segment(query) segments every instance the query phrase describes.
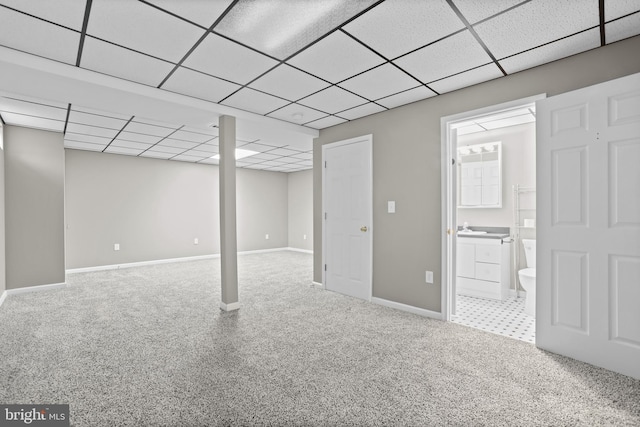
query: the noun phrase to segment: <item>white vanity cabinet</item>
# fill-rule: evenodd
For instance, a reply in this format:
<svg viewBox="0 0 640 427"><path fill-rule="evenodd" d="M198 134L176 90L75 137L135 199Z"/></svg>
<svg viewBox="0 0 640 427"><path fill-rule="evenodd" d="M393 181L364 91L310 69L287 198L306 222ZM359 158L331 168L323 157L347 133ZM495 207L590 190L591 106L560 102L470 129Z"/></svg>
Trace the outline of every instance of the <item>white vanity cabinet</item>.
<svg viewBox="0 0 640 427"><path fill-rule="evenodd" d="M502 300L506 299L510 286L510 244L499 238L485 238L457 237L457 271L456 290L458 294Z"/></svg>

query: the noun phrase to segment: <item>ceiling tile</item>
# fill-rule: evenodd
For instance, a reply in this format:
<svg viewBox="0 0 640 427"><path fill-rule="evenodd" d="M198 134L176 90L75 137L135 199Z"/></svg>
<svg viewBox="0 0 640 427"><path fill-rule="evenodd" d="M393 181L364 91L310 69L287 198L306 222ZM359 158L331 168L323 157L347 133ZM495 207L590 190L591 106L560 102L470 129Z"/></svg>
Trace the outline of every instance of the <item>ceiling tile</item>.
<svg viewBox="0 0 640 427"><path fill-rule="evenodd" d="M47 58L75 65L77 56L80 37L78 33L11 10L0 6L0 45L19 50Z"/></svg>
<svg viewBox="0 0 640 427"><path fill-rule="evenodd" d="M170 136L173 139L182 140L190 142L203 143L209 141L216 136L206 134L187 131L183 129L180 129Z"/></svg>
<svg viewBox="0 0 640 427"><path fill-rule="evenodd" d="M465 87L474 85L486 81L501 77L503 74L495 64L491 63L444 79L430 83L431 88L441 94Z"/></svg>
<svg viewBox="0 0 640 427"><path fill-rule="evenodd" d="M423 86L422 86L403 92L384 98L375 101L379 104L384 106L388 108L392 108L414 102L420 100L428 98L436 95L434 92Z"/></svg>
<svg viewBox="0 0 640 427"><path fill-rule="evenodd" d="M225 16L217 27L216 31L255 49L280 59L284 59L305 47L315 40L327 34L373 4L377 0L321 1L298 1L280 0L262 1L240 0L229 13Z"/></svg>
<svg viewBox="0 0 640 427"><path fill-rule="evenodd" d="M157 152L148 150L143 152L140 155L140 157L144 157L160 159L168 159L173 156L175 154Z"/></svg>
<svg viewBox="0 0 640 427"><path fill-rule="evenodd" d="M304 106L299 104L290 104L267 115L276 118L293 123L300 124L318 119L327 115L327 114Z"/></svg>
<svg viewBox="0 0 640 427"><path fill-rule="evenodd" d="M196 147L198 143L191 142L179 140L167 138L158 143L156 148L159 152L161 146L168 147L179 148L183 149L182 151Z"/></svg>
<svg viewBox="0 0 640 427"><path fill-rule="evenodd" d="M483 127L490 130L496 129L528 123L535 122L535 117L531 114L525 114L502 119L485 122L481 123Z"/></svg>
<svg viewBox="0 0 640 427"><path fill-rule="evenodd" d="M142 150L138 149L127 148L110 145L110 146L105 149L104 152L109 153L116 154L120 154L136 156L140 154L141 154Z"/></svg>
<svg viewBox="0 0 640 427"><path fill-rule="evenodd" d="M467 0L455 0L455 4L465 18L470 24L474 24L481 20L485 19L505 10L518 4L523 2L523 0L493 0L489 1Z"/></svg>
<svg viewBox="0 0 640 427"><path fill-rule="evenodd" d="M0 111L14 113L31 116L46 118L63 121L66 120L67 107L46 105L42 103L29 101L25 99L19 99L0 96Z"/></svg>
<svg viewBox="0 0 640 427"><path fill-rule="evenodd" d="M87 69L98 72L155 87L160 84L167 75L173 69L174 65L168 62L160 60L90 37L86 37L82 54L80 66Z"/></svg>
<svg viewBox="0 0 640 427"><path fill-rule="evenodd" d="M147 144L156 144L163 138L159 136L148 135L131 132L123 131L118 135L118 139L123 140L135 142L139 142Z"/></svg>
<svg viewBox="0 0 640 427"><path fill-rule="evenodd" d="M65 26L78 31L81 31L83 23L86 3L85 1L71 0L41 1L9 0L2 0L2 4L27 13L34 16Z"/></svg>
<svg viewBox="0 0 640 427"><path fill-rule="evenodd" d="M183 148L173 147L161 145L162 144L157 144L148 150L148 152L152 152L160 154L166 154L170 157L174 156L175 155L183 153L187 149Z"/></svg>
<svg viewBox="0 0 640 427"><path fill-rule="evenodd" d="M184 153L185 155L197 157L202 159L206 158L210 158L210 157L215 154L210 152L205 151L201 151L200 149L201 145L195 148L196 149L189 150Z"/></svg>
<svg viewBox="0 0 640 427"><path fill-rule="evenodd" d="M147 0L150 2L168 11L207 28L211 26L232 2L232 0L220 0L210 1L192 0L188 1L164 0Z"/></svg>
<svg viewBox="0 0 640 427"><path fill-rule="evenodd" d="M287 62L310 73L333 83L338 82L383 63L384 59L342 32L336 31L300 53Z"/></svg>
<svg viewBox="0 0 640 427"><path fill-rule="evenodd" d="M278 64L278 62L266 56L214 34L209 34L184 62L184 66L230 81L244 85Z"/></svg>
<svg viewBox="0 0 640 427"><path fill-rule="evenodd" d="M192 156L184 154L181 154L171 158L171 160L181 161L188 162L196 162L204 159L201 157Z"/></svg>
<svg viewBox="0 0 640 427"><path fill-rule="evenodd" d="M640 13L637 13L628 17L620 19L605 25L606 33L606 40L607 44L640 34Z"/></svg>
<svg viewBox="0 0 640 427"><path fill-rule="evenodd" d="M87 34L98 37L147 54L176 63L182 59L185 55L204 33L202 29L146 4L136 1L93 0L90 19L87 30Z"/></svg>
<svg viewBox="0 0 640 427"><path fill-rule="evenodd" d="M385 111L386 109L374 103L369 103L361 106L357 107L338 113L337 115L348 120L352 120L372 114L382 111Z"/></svg>
<svg viewBox="0 0 640 427"><path fill-rule="evenodd" d="M556 0L540 0L527 3L510 11L482 23L474 27L480 37L495 57L499 59L533 48L594 26L599 24L598 2L594 1L574 0L567 0L560 2Z"/></svg>
<svg viewBox="0 0 640 427"><path fill-rule="evenodd" d="M120 119L125 121L125 122L132 118L131 115L126 115L117 113L101 111L83 107L78 105L72 104L72 110L81 112L91 114L108 117Z"/></svg>
<svg viewBox="0 0 640 427"><path fill-rule="evenodd" d="M435 1L396 0L383 2L370 11L343 27L348 32L388 59L392 59L412 50L433 42L465 27L462 22L448 4L444 0Z"/></svg>
<svg viewBox="0 0 640 427"><path fill-rule="evenodd" d="M213 145L207 144L200 144L202 145L198 145L195 149L200 152L207 153L210 155L215 154L213 153L218 153L218 147Z"/></svg>
<svg viewBox="0 0 640 427"><path fill-rule="evenodd" d="M81 124L72 123L68 123L67 128L67 132L88 135L97 136L107 138L111 138L115 137L119 130L106 128L95 126L89 126Z"/></svg>
<svg viewBox="0 0 640 427"><path fill-rule="evenodd" d="M373 100L387 96L413 88L420 85L421 83L408 75L390 63L381 66L354 77L339 84L339 86L368 99Z"/></svg>
<svg viewBox="0 0 640 427"><path fill-rule="evenodd" d="M419 50L394 61L397 65L406 70L424 83L428 83L490 62L492 60L468 30L462 32Z"/></svg>
<svg viewBox="0 0 640 427"><path fill-rule="evenodd" d="M366 103L367 100L344 90L338 87L333 86L305 98L298 103L332 114Z"/></svg>
<svg viewBox="0 0 640 427"><path fill-rule="evenodd" d="M112 141L113 137L104 137L92 135L74 133L69 131L68 128L65 134L65 141L67 140L79 142L90 143L100 145L105 147Z"/></svg>
<svg viewBox="0 0 640 427"><path fill-rule="evenodd" d="M462 126L464 127L459 127L457 133L458 136L474 133L485 131L486 130L482 127L476 124L470 124L472 125Z"/></svg>
<svg viewBox="0 0 640 427"><path fill-rule="evenodd" d="M123 129L127 132L131 132L148 135L152 135L160 137L165 137L174 132L176 130L167 127L163 127L149 124L132 121Z"/></svg>
<svg viewBox="0 0 640 427"><path fill-rule="evenodd" d="M218 103L223 99L241 87L241 86L203 73L182 67L179 67L161 88L174 92Z"/></svg>
<svg viewBox="0 0 640 427"><path fill-rule="evenodd" d="M145 150L149 149L152 145L139 142L129 141L117 138L111 144L111 146L118 147L136 149L141 150Z"/></svg>
<svg viewBox="0 0 640 427"><path fill-rule="evenodd" d="M69 116L69 122L74 123L120 130L127 124L127 120L120 119L111 117L78 111L73 109L73 106Z"/></svg>
<svg viewBox="0 0 640 427"><path fill-rule="evenodd" d="M636 0L605 0L605 21L609 21L620 17L640 10L640 3Z"/></svg>
<svg viewBox="0 0 640 427"><path fill-rule="evenodd" d="M259 78L248 86L292 101L297 100L327 87L329 84L302 71L300 71L286 64L282 64Z"/></svg>
<svg viewBox="0 0 640 427"><path fill-rule="evenodd" d="M558 41L502 60L499 61L503 68L508 73L513 73L575 54L600 46L599 29L593 29Z"/></svg>
<svg viewBox="0 0 640 427"><path fill-rule="evenodd" d="M32 128L62 132L64 128L64 121L18 114L7 112L2 112L2 117L6 124Z"/></svg>
<svg viewBox="0 0 640 427"><path fill-rule="evenodd" d="M185 126L180 129L188 132L197 133L208 135L212 137L217 136L218 136L219 132L219 130L217 127L201 128L186 126Z"/></svg>
<svg viewBox="0 0 640 427"><path fill-rule="evenodd" d="M306 126L317 129L322 129L346 122L347 121L339 117L331 116L326 117L306 124Z"/></svg>
<svg viewBox="0 0 640 427"><path fill-rule="evenodd" d="M243 88L222 102L222 104L226 105L263 115L282 107L290 102L267 94L265 94L249 88Z"/></svg>
<svg viewBox="0 0 640 427"><path fill-rule="evenodd" d="M95 151L102 151L107 145L102 145L83 142L69 140L65 138L64 143L64 147L67 148L78 149L82 150Z"/></svg>

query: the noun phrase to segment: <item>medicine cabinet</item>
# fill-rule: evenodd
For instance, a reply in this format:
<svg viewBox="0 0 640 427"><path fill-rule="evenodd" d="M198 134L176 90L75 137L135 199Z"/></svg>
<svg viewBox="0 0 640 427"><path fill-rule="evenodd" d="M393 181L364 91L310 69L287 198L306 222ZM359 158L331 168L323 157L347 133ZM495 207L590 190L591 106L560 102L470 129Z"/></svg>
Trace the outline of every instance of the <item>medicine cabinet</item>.
<svg viewBox="0 0 640 427"><path fill-rule="evenodd" d="M502 149L500 141L458 147L458 208L502 208L502 180L501 171Z"/></svg>

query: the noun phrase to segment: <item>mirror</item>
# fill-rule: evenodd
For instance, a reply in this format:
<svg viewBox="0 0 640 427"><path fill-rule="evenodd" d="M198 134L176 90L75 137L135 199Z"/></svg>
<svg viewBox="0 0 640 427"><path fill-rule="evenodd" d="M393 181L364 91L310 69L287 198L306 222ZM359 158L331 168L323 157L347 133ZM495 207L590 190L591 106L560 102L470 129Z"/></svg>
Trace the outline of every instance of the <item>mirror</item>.
<svg viewBox="0 0 640 427"><path fill-rule="evenodd" d="M502 208L501 149L501 141L492 142L458 147L458 208Z"/></svg>

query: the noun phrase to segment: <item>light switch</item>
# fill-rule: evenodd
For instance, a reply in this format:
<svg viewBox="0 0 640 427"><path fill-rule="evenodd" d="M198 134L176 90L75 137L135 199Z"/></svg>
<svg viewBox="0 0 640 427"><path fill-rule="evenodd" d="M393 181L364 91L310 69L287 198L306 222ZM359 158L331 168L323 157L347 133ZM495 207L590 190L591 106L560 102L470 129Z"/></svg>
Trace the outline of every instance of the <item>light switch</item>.
<svg viewBox="0 0 640 427"><path fill-rule="evenodd" d="M388 213L395 213L395 209L396 209L395 205L395 201L388 201Z"/></svg>

